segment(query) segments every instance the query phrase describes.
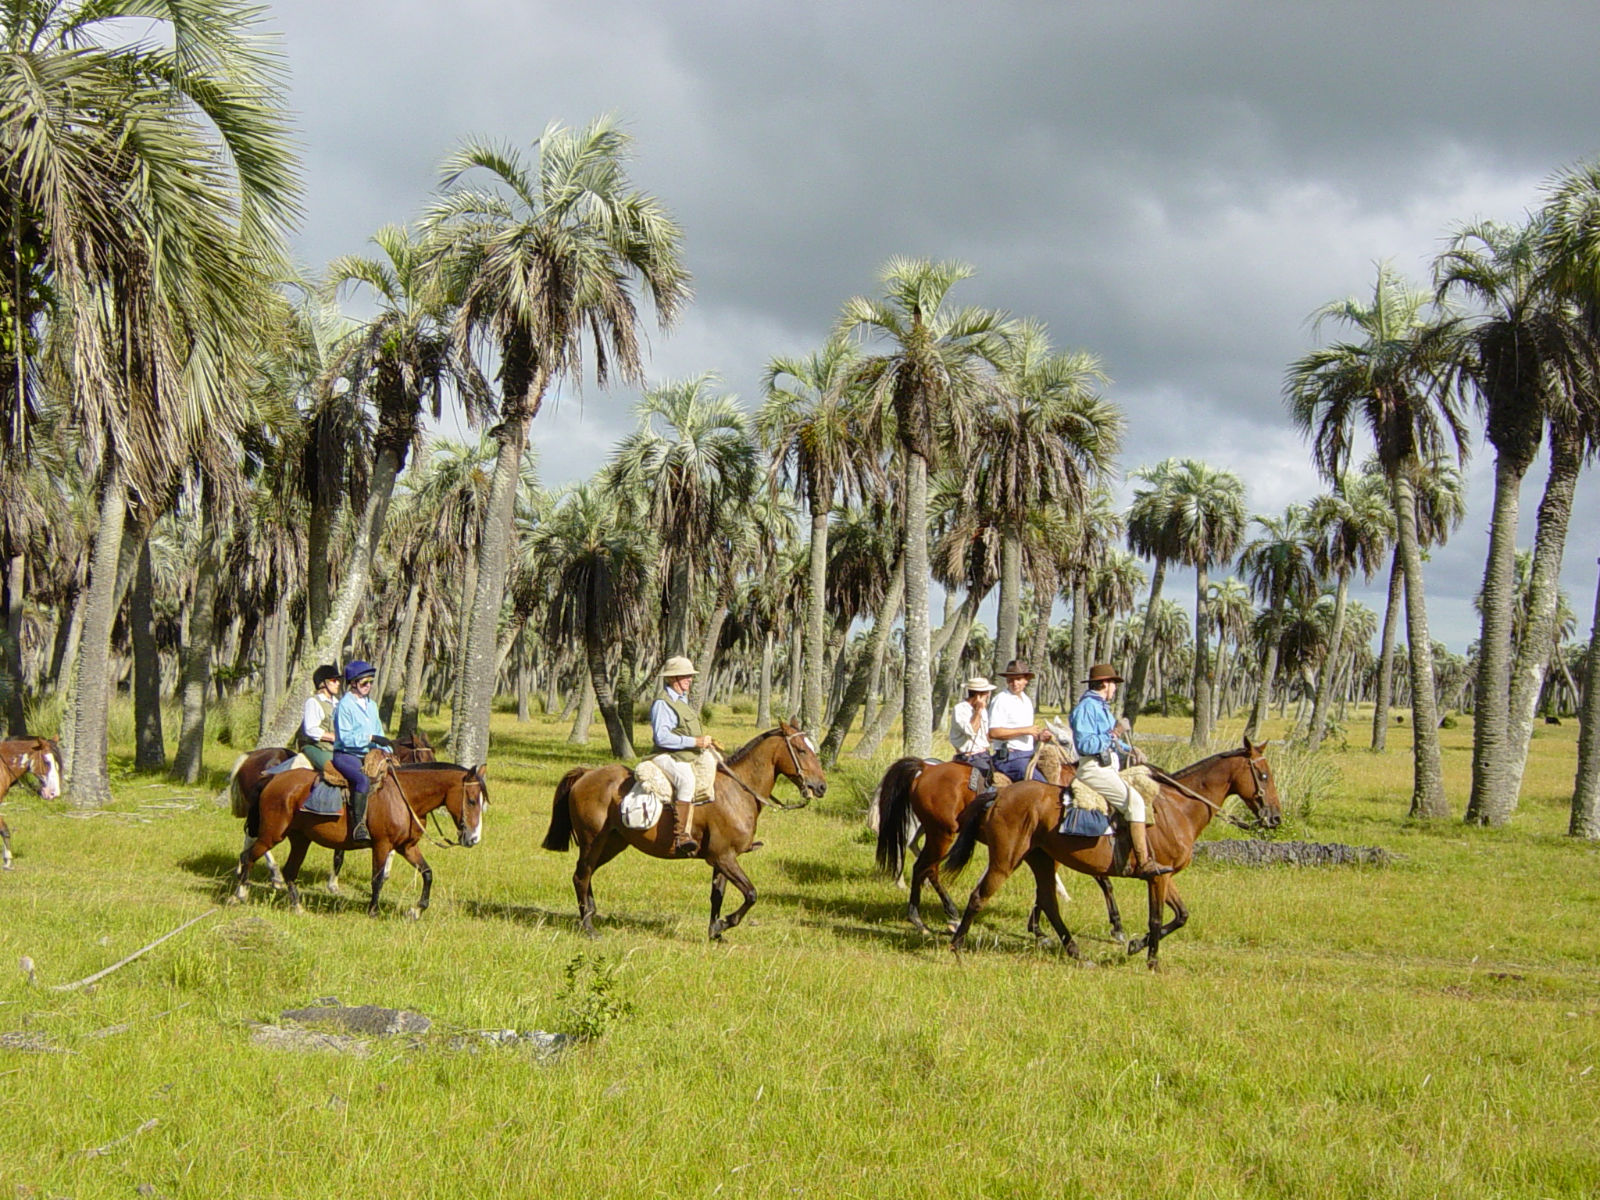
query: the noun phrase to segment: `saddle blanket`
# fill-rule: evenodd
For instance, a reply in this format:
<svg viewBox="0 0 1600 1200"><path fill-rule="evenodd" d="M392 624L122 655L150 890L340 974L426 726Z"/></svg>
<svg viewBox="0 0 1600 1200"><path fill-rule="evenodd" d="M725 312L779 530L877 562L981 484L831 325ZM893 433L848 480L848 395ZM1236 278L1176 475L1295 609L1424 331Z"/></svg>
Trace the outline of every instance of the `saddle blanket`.
<svg viewBox="0 0 1600 1200"><path fill-rule="evenodd" d="M292 770L303 769L313 769L311 762L301 753L297 753L290 758L262 773L263 778L272 776Z"/></svg>
<svg viewBox="0 0 1600 1200"><path fill-rule="evenodd" d="M346 791L329 785L319 777L312 787L307 799L301 806L301 811L323 816L335 816L344 812Z"/></svg>
<svg viewBox="0 0 1600 1200"><path fill-rule="evenodd" d="M1120 772L1121 779L1152 804L1160 794L1160 786L1146 766L1132 766ZM1072 806L1106 814L1108 807L1107 800L1081 779L1074 779L1072 786Z"/></svg>

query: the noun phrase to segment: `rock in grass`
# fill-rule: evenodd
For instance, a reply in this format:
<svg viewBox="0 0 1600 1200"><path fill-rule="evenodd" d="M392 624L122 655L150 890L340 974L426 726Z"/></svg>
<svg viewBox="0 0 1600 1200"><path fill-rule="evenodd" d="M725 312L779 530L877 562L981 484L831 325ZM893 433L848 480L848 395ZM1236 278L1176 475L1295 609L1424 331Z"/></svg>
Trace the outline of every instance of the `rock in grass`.
<svg viewBox="0 0 1600 1200"><path fill-rule="evenodd" d="M513 1029L501 1030L482 1030L454 1037L447 1044L449 1049L477 1054L484 1046L531 1049L540 1058L554 1058L576 1041L570 1035L536 1030L520 1033Z"/></svg>
<svg viewBox="0 0 1600 1200"><path fill-rule="evenodd" d="M55 1046L42 1033L27 1031L16 1031L14 1032L0 1032L0 1049L8 1049L24 1051L50 1053L63 1053L62 1048Z"/></svg>
<svg viewBox="0 0 1600 1200"><path fill-rule="evenodd" d="M1359 847L1336 843L1274 842L1255 840L1230 839L1202 842L1195 847L1195 856L1233 865L1254 866L1279 865L1316 866L1349 865L1387 865L1395 861L1396 856L1379 847Z"/></svg>
<svg viewBox="0 0 1600 1200"><path fill-rule="evenodd" d="M383 1036L399 1034L420 1034L428 1032L432 1024L430 1019L417 1013L371 1005L347 1006L334 1004L285 1011L280 1015L283 1021L296 1025L312 1025L336 1028L350 1033Z"/></svg>
<svg viewBox="0 0 1600 1200"><path fill-rule="evenodd" d="M330 1053L366 1058L371 1052L371 1043L364 1039L347 1035L271 1025L255 1025L250 1033L252 1043L266 1048L302 1052Z"/></svg>

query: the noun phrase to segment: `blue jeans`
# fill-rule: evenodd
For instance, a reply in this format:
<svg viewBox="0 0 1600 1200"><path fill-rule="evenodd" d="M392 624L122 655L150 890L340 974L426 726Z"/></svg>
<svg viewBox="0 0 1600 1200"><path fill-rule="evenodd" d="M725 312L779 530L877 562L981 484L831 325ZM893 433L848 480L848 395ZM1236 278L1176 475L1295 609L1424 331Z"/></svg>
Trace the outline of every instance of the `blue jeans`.
<svg viewBox="0 0 1600 1200"><path fill-rule="evenodd" d="M332 766L349 780L353 792L364 795L370 790L370 781L361 769L361 760L353 754L337 750L332 757Z"/></svg>
<svg viewBox="0 0 1600 1200"><path fill-rule="evenodd" d="M1029 761L1033 756L1033 751L1006 750L995 756L995 769L1014 782L1023 781ZM1031 778L1040 782L1048 782L1036 765Z"/></svg>

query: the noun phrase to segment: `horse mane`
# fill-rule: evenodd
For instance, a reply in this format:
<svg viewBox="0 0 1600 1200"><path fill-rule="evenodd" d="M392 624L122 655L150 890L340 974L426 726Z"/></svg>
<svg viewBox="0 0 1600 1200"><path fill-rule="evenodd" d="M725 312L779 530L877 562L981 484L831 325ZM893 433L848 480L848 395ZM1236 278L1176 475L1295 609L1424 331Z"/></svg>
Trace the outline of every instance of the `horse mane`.
<svg viewBox="0 0 1600 1200"><path fill-rule="evenodd" d="M757 744L773 736L784 737L781 727L775 727L756 735L741 747L730 754L726 760L728 765L736 765L749 755Z"/></svg>
<svg viewBox="0 0 1600 1200"><path fill-rule="evenodd" d="M422 762L398 764L393 765L392 770L405 772L414 771L446 769L453 769L467 774L471 774L471 769L455 763L436 761L431 762Z"/></svg>
<svg viewBox="0 0 1600 1200"><path fill-rule="evenodd" d="M1228 750L1215 753L1203 759L1176 769L1167 773L1175 774L1201 769L1221 759L1238 756L1242 757L1247 755L1248 751L1243 747L1235 747Z"/></svg>

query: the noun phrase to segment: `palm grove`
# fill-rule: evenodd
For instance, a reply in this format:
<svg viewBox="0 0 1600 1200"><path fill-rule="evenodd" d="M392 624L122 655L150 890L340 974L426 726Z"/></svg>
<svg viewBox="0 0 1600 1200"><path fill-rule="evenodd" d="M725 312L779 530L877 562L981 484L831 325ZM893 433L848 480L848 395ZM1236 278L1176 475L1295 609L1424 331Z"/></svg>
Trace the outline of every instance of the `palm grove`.
<svg viewBox="0 0 1600 1200"><path fill-rule="evenodd" d="M1577 476L1600 445L1600 167L1561 173L1523 227L1479 224L1455 231L1426 289L1380 267L1370 295L1331 303L1315 315L1319 345L1287 369L1284 398L1328 491L1281 513L1251 514L1238 475L1185 457L1136 468L1126 511L1112 497L1124 420L1094 354L1055 347L1042 323L962 302L967 265L906 257L885 264L873 293L844 300L833 331L810 355L772 358L752 413L712 375L647 384L641 341L650 322L667 328L692 299L679 228L663 204L628 181L629 137L611 120L546 129L530 151L470 140L445 163L434 201L311 280L292 280L283 243L299 205L279 62L238 0L32 2L4 8L4 233L0 511L5 611L0 697L10 731L60 732L76 803L108 801L110 714L131 708L135 766L197 779L207 728L241 746L287 738L315 665L356 652L379 663L382 713L407 733L423 712L448 713L453 754L481 762L497 694L571 717L574 741L600 716L613 754L631 758L636 715L666 654L695 656L697 703L751 695L763 724L781 707L821 734L825 758L873 754L890 736L926 755L960 678L1024 656L1039 665L1042 699L1062 703L1093 660L1131 663L1125 710L1191 714L1196 748L1234 715L1254 734L1276 708L1311 749L1344 731L1352 704L1373 704L1371 747L1383 749L1393 707L1411 710L1415 817L1446 816L1436 725L1450 709L1475 716L1470 821L1510 820L1538 706L1595 709L1597 654L1567 645L1578 624L1557 584ZM1496 467L1480 641L1460 657L1429 638L1423 562L1464 519L1461 468L1480 426ZM547 491L538 484L532 433L547 396L588 379L642 386L636 425L588 482ZM1598 837L1596 719L1584 721L1571 831ZM1531 553L1514 544L1522 480L1541 453L1550 467ZM424 420L451 404L485 432L474 445L429 436ZM1382 616L1349 597L1352 579L1389 579ZM158 19L164 40L119 41L127 15ZM1172 567L1195 573L1192 603L1164 594ZM349 319L338 304L356 294L370 317ZM997 592L993 635L976 616Z"/></svg>

